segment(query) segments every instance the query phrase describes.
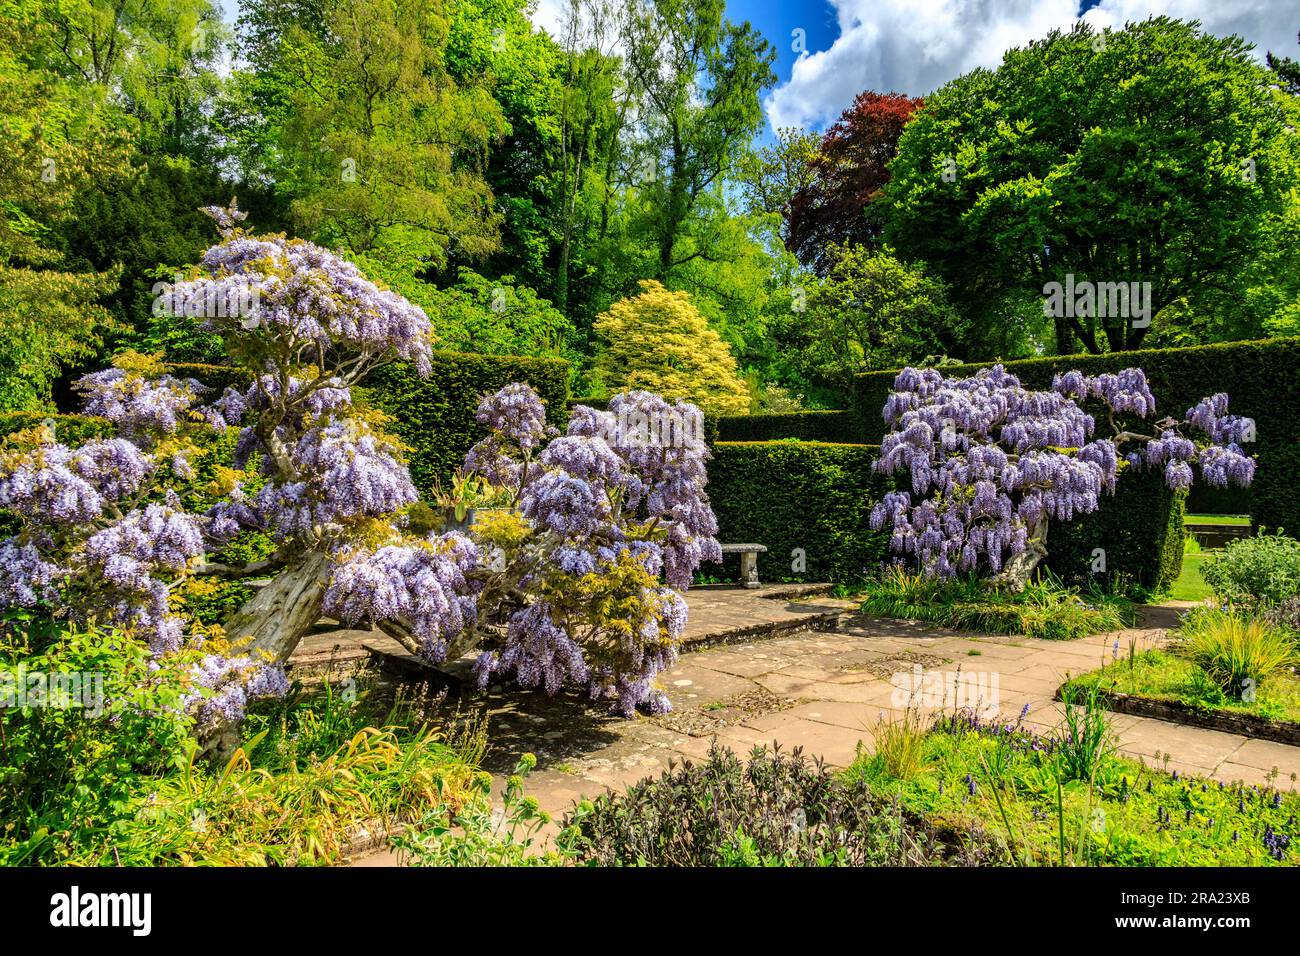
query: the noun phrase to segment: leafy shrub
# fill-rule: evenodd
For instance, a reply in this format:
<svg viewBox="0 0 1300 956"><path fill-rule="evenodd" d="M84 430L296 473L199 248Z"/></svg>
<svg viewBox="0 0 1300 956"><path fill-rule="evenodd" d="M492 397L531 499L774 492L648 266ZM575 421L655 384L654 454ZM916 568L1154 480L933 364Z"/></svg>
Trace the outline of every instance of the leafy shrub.
<svg viewBox="0 0 1300 956"><path fill-rule="evenodd" d="M1251 692L1269 676L1300 661L1300 654L1293 634L1240 611L1193 608L1180 622L1178 649L1181 654L1204 670L1208 677L1231 698L1240 699L1247 690Z"/></svg>
<svg viewBox="0 0 1300 956"><path fill-rule="evenodd" d="M757 747L747 763L715 744L703 764L688 762L632 786L623 794L608 794L580 803L566 819L566 843L579 860L597 865L708 866L731 865L828 865L832 866L970 864L984 860L990 843L979 829L966 833L960 846L947 844L929 827L906 818L892 801L877 797L863 780L845 782L817 762L808 761L797 749L787 755Z"/></svg>
<svg viewBox="0 0 1300 956"><path fill-rule="evenodd" d="M1280 603L1262 609L1260 616L1267 622L1277 627L1284 627L1300 635L1300 594L1284 599Z"/></svg>
<svg viewBox="0 0 1300 956"><path fill-rule="evenodd" d="M1272 604L1300 594L1300 541L1281 534L1263 534L1230 541L1223 551L1206 562L1201 571L1203 577L1221 599L1228 601L1256 601Z"/></svg>
<svg viewBox="0 0 1300 956"><path fill-rule="evenodd" d="M4 744L0 749L0 864L65 861L80 847L91 845L111 846L128 822L130 804L140 791L140 781L163 775L187 761L191 723L180 702L187 689L181 659L152 670L148 647L120 633L100 630L42 632L27 619L10 617L0 641L0 698L13 694L13 702L0 700L0 723ZM20 700L16 693L32 675L77 676L82 683L69 700L34 699L29 692Z"/></svg>
<svg viewBox="0 0 1300 956"><path fill-rule="evenodd" d="M535 755L525 754L506 783L499 811L493 809L490 802L491 776L482 773L476 780L480 796L458 810L442 802L391 841L405 863L417 866L514 866L553 865L562 862L563 854L553 850L543 853L533 852L537 832L552 819L539 809L536 799L523 795L523 780L536 764Z"/></svg>
<svg viewBox="0 0 1300 956"><path fill-rule="evenodd" d="M605 384L618 391L638 389L650 390L671 400L685 399L712 415L741 414L749 410L751 398L727 342L714 330L686 292L669 290L655 280L642 280L639 293L619 300L595 319L594 328L604 347L596 359L596 370Z"/></svg>

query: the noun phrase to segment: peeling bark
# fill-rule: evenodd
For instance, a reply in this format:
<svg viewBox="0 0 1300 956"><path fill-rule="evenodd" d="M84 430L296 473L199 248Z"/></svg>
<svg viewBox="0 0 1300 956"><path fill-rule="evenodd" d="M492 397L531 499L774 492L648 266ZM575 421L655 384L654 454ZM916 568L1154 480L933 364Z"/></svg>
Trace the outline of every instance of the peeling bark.
<svg viewBox="0 0 1300 956"><path fill-rule="evenodd" d="M324 552L312 551L292 563L273 580L250 598L224 625L225 635L241 652L279 664L286 662L303 637L320 618L324 594L332 566L332 559ZM199 740L203 751L219 761L228 761L240 744L239 724L221 724Z"/></svg>
<svg viewBox="0 0 1300 956"><path fill-rule="evenodd" d="M1026 549L1010 558L1004 565L1001 573L992 579L993 586L1016 593L1024 590L1037 567L1047 555L1045 544L1046 540L1048 523L1046 518L1040 518L1031 530Z"/></svg>

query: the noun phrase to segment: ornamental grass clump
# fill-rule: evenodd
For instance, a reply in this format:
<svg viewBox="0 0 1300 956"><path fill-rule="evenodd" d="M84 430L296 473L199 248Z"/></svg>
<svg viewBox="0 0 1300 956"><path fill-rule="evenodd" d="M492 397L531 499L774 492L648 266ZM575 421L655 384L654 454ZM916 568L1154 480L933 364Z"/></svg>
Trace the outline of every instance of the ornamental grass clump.
<svg viewBox="0 0 1300 956"><path fill-rule="evenodd" d="M1029 582L1020 590L995 587L968 573L947 580L891 565L883 570L878 580L866 583L861 609L864 614L934 622L942 626L1005 634L1019 634L1046 639L1067 640L1124 628L1133 621L1133 603L1124 597L1095 590L1082 595L1077 589L1065 587L1049 575Z"/></svg>
<svg viewBox="0 0 1300 956"><path fill-rule="evenodd" d="M1240 611L1194 608L1185 615L1179 626L1178 652L1203 670L1210 680L1232 699L1252 698L1261 683L1276 672L1295 667L1300 661L1300 649L1292 632Z"/></svg>

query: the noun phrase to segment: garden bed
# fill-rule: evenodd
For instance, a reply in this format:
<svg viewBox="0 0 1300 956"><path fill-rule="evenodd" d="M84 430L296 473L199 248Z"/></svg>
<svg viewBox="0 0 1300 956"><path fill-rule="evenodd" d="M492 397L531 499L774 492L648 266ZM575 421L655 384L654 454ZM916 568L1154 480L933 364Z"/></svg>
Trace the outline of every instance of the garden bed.
<svg viewBox="0 0 1300 956"><path fill-rule="evenodd" d="M1262 683L1253 702L1228 699L1199 676L1195 665L1167 651L1151 650L1135 656L1132 661L1122 660L1065 682L1057 693L1057 700L1071 686L1084 690L1095 688L1114 711L1135 716L1147 717L1292 745L1300 746L1300 682L1288 675L1275 675Z"/></svg>
<svg viewBox="0 0 1300 956"><path fill-rule="evenodd" d="M907 813L927 820L930 827L996 833L1008 852L1004 862L1025 865L1185 866L1296 865L1293 850L1300 796L1269 786L1247 786L1182 775L1114 755L1109 730L1094 734L1102 725L1087 718L1047 736L1030 733L1016 723L984 722L964 712L942 721L913 746L914 761L900 761L898 747L863 753L845 773L848 780L865 782L877 795L894 797Z"/></svg>
<svg viewBox="0 0 1300 956"><path fill-rule="evenodd" d="M1158 698L1099 689L1099 695L1113 712L1157 719L1296 746L1300 746L1300 723L1273 719L1240 712L1210 709L1176 700ZM1058 690L1056 699L1060 701L1062 691Z"/></svg>

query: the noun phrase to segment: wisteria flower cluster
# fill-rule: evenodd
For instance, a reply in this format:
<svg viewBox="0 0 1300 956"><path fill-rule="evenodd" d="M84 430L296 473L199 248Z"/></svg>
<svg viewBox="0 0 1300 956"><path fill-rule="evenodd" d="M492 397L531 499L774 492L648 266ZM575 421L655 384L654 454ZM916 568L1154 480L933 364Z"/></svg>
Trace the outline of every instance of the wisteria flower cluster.
<svg viewBox="0 0 1300 956"><path fill-rule="evenodd" d="M1162 420L1155 436L1115 426L1116 416L1133 421L1155 415L1156 404L1143 372L1136 368L1089 377L1075 370L1056 376L1051 391L1025 390L1000 364L966 378L947 378L935 369L903 369L883 410L888 429L876 467L882 473L908 472L911 489L887 493L871 512L871 527L891 529L891 550L915 560L924 573L943 577L986 570L1021 585L1044 555L1048 521L1067 521L1098 509L1102 493L1114 493L1121 467L1160 469L1168 486L1178 491L1192 484L1194 465L1209 484L1250 484L1255 464L1238 443L1254 433L1253 421L1229 415L1227 395L1212 396L1188 411L1186 421ZM1114 434L1096 438L1097 420L1084 409L1090 400L1103 409ZM1206 440L1195 441L1183 432L1199 431Z"/></svg>
<svg viewBox="0 0 1300 956"><path fill-rule="evenodd" d="M574 408L566 433L543 444L552 433L541 398L527 385L513 384L482 400L477 417L490 433L467 454L466 469L506 489L514 507L472 531L473 542L456 535L363 553L342 565L331 583L325 607L347 620L405 622L426 659L442 660L449 652L487 643L475 666L481 686L501 677L550 693L574 684L628 716L639 706L654 711L667 708L667 698L654 685L655 676L673 662L687 619L681 594L702 560L721 560L716 521L705 494L707 450L698 408L639 391L614 397L607 412L581 406ZM427 581L416 591L404 583L417 578Z"/></svg>
<svg viewBox="0 0 1300 956"><path fill-rule="evenodd" d="M307 576L302 593L325 588L313 556L348 546L351 537L417 499L407 468L375 418L353 409L351 387L379 364L401 358L427 370L432 339L430 321L418 307L366 280L354 265L311 243L246 234L240 225L246 216L233 207L211 211L225 239L208 250L192 277L169 288L174 314L199 317L223 337L229 354L245 370L247 386L229 387L218 397L197 381L173 377L156 357L125 354L110 368L79 380L85 411L111 422L117 436L68 447L47 430L0 457L0 508L21 519L19 534L0 541L0 611L13 607L38 608L74 623L117 627L148 643L157 658L198 647L205 656L194 683L203 702L194 704L213 720L236 720L250 698L283 690L281 664L302 634L277 628L278 611L240 625L249 647L214 645L175 609L172 592L192 574L248 574L208 558L244 528L268 531L280 546L274 561L257 562L257 571ZM217 504L202 514L188 512L170 487L196 478L195 463L212 433L240 426L234 465L245 470L256 457L260 472L232 480ZM417 609L437 601L428 585L442 579L451 594L463 583L412 564L402 568ZM207 308L233 302L256 304L254 312ZM472 616L473 607L453 596L454 613Z"/></svg>
<svg viewBox="0 0 1300 956"><path fill-rule="evenodd" d="M323 368L340 352L346 352L351 363L358 354L375 360L396 358L412 362L423 375L430 369L431 324L423 310L392 291L383 289L364 277L352 263L313 243L279 236L255 237L232 228L223 242L210 248L201 259L196 276L171 286L168 306L174 314L204 315L207 330L237 337L245 350L303 354ZM212 308L210 304L244 303L243 309Z"/></svg>
<svg viewBox="0 0 1300 956"><path fill-rule="evenodd" d="M189 670L199 727L224 742L252 699L285 691L283 663L322 612L348 622L375 621L431 663L480 649L479 680L505 678L550 692L575 684L625 714L668 705L653 680L675 658L687 619L681 594L702 560L720 560L716 521L705 493L707 452L698 408L638 391L620 395L604 411L577 408L563 437L548 425L542 400L525 384L510 385L482 401L477 414L489 435L470 452L466 467L499 485L510 506L462 533L414 540L404 536L401 511L418 498L398 446L383 433L383 417L353 405L352 388L380 363L401 359L427 371L431 338L429 320L417 307L366 280L353 265L310 243L246 234L235 208L214 211L225 239L207 251L195 275L171 288L172 304L219 333L244 380L216 395L197 382L175 378L156 357L129 354L79 383L88 411L112 422L116 436L69 447L47 430L0 453L0 509L19 518L19 533L0 541L0 609L33 608L73 623L110 625L148 643L160 667L175 660ZM193 576L273 576L220 630L199 630L179 611L174 592ZM225 563L230 540L248 528L270 535L275 553L243 565ZM236 285L256 291L254 314L207 313L190 307L234 293ZM229 432L235 439L234 468L213 461L197 491L201 457Z"/></svg>

